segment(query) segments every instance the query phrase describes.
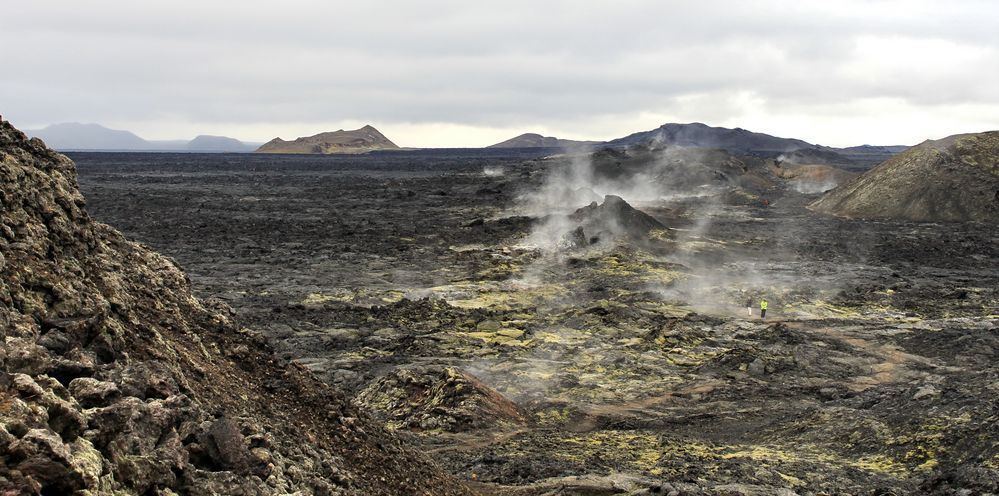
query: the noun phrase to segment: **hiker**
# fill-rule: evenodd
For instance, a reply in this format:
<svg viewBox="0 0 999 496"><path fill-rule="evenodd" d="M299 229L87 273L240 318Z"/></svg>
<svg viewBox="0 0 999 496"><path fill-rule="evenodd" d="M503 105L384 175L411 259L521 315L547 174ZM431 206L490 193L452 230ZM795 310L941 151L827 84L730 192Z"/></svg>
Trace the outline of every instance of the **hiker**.
<svg viewBox="0 0 999 496"><path fill-rule="evenodd" d="M765 319L765 315L768 307L768 303L766 299L762 299L760 303L761 315L761 319Z"/></svg>
<svg viewBox="0 0 999 496"><path fill-rule="evenodd" d="M748 316L752 316L753 297L749 296L746 302L746 305Z"/></svg>

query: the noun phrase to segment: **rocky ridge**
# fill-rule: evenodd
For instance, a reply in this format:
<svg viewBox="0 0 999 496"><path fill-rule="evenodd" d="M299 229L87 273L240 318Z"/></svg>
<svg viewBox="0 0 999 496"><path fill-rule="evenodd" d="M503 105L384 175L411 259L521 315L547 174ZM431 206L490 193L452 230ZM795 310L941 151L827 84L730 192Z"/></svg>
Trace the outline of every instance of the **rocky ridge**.
<svg viewBox="0 0 999 496"><path fill-rule="evenodd" d="M264 339L255 331L238 328L225 304L194 298L187 278L172 260L128 240L111 227L93 221L87 214L72 161L0 120L0 336L5 342L0 351L0 493L7 494L415 494L465 494L467 490L359 414L342 395L317 381L303 367L276 360Z"/></svg>

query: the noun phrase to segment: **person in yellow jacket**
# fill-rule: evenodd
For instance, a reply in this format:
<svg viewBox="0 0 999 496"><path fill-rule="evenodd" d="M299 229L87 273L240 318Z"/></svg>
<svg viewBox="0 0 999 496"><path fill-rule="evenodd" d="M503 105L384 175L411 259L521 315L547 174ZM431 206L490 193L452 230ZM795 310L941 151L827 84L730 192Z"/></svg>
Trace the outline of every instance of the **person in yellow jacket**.
<svg viewBox="0 0 999 496"><path fill-rule="evenodd" d="M761 315L761 319L764 319L767 311L768 305L768 303L766 299L762 299L760 303Z"/></svg>

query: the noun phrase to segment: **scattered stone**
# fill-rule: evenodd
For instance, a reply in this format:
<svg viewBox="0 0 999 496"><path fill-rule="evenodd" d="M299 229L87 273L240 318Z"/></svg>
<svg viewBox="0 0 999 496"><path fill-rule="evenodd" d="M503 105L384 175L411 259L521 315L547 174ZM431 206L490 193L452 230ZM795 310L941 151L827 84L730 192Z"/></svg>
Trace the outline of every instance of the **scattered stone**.
<svg viewBox="0 0 999 496"><path fill-rule="evenodd" d="M940 391L932 385L927 385L920 388L913 396L913 400L919 400L925 398L935 397L940 395Z"/></svg>

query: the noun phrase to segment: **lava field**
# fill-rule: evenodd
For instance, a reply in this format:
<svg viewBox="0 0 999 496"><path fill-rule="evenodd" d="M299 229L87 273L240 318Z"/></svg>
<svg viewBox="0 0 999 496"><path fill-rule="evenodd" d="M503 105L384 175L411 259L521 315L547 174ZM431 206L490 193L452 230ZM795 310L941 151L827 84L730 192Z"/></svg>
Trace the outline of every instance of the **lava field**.
<svg viewBox="0 0 999 496"><path fill-rule="evenodd" d="M978 494L999 491L999 228L996 223L928 223L839 219L807 210L819 195L800 193L765 163L706 157L721 164L707 178L727 177L710 189L657 176L579 175L576 170L602 161L617 167L621 157L546 156L542 153L506 150L494 152L396 152L347 157L311 157L192 154L71 153L90 215L173 259L186 271L199 298L228 304L238 324L267 338L283 360L296 362L352 398L355 405L482 494L949 494L957 487ZM759 314L762 299L769 303L765 320ZM613 174L631 174L625 161Z"/></svg>

